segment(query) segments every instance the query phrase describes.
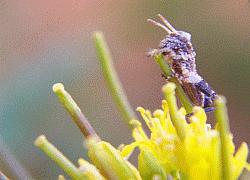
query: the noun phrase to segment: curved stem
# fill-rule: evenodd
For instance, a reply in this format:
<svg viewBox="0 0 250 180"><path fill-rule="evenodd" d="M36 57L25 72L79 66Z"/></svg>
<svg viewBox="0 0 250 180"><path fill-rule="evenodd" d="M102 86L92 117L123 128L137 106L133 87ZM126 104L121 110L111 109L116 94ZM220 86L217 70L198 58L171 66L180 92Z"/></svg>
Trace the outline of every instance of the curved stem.
<svg viewBox="0 0 250 180"><path fill-rule="evenodd" d="M176 91L177 95L179 98L181 102L181 103L185 109L187 113L188 114L192 113L193 109L192 108L192 104L191 104L189 99L186 95L183 89L180 85L178 81L175 77L172 77L168 80L171 82L175 83L176 85ZM171 69L167 63L166 65L166 63L163 56L161 55L158 55L154 56L155 60L159 65L162 71L166 77L170 77L172 73Z"/></svg>
<svg viewBox="0 0 250 180"><path fill-rule="evenodd" d="M185 128L183 120L180 117L178 110L175 94L176 85L173 83L167 83L167 84L163 86L162 90L165 96L169 107L169 111L171 116L171 120L176 130L178 136L179 136L181 140L184 140L186 135L186 128Z"/></svg>
<svg viewBox="0 0 250 180"><path fill-rule="evenodd" d="M133 130L134 127L128 122L132 119L136 119L136 115L132 109L130 104L126 96L119 79L116 71L114 67L112 58L108 47L105 41L103 34L100 32L95 32L93 35L97 54L99 59L104 76L110 91L114 100L120 111L123 118L126 122Z"/></svg>

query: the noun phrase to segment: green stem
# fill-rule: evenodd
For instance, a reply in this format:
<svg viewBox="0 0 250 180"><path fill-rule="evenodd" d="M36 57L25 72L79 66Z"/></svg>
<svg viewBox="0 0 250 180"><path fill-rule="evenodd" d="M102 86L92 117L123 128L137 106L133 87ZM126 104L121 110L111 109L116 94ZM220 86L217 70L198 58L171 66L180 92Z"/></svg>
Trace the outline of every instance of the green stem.
<svg viewBox="0 0 250 180"><path fill-rule="evenodd" d="M53 89L54 93L55 93L62 104L64 106L71 116L73 120L86 138L89 137L96 137L98 140L98 136L91 125L90 124L87 119L84 115L81 110L73 99L70 95L64 88L63 84L59 83L55 84L54 83Z"/></svg>
<svg viewBox="0 0 250 180"><path fill-rule="evenodd" d="M137 119L135 114L131 107L123 89L119 79L116 71L114 67L112 58L110 52L103 35L101 32L97 32L93 33L94 41L97 53L102 69L104 76L105 79L112 95L114 100L120 111L123 118L129 126L133 129L133 126L130 125L129 122L131 119Z"/></svg>
<svg viewBox="0 0 250 180"><path fill-rule="evenodd" d="M221 154L222 174L222 179L227 180L231 180L233 176L232 173L232 164L230 150L230 132L228 115L226 105L226 101L225 97L221 96L218 96L215 101L215 115L217 120L219 133L220 137L221 145Z"/></svg>
<svg viewBox="0 0 250 180"><path fill-rule="evenodd" d="M189 98L186 95L183 89L180 85L178 81L175 77L172 77L168 80L171 82L175 83L176 85L176 91L177 95L179 98L181 102L187 113L188 114L193 112L192 105L190 102ZM166 77L170 77L172 73L171 69L167 63L165 61L163 56L161 55L157 55L153 57L155 58L155 60L159 65L162 71Z"/></svg>
<svg viewBox="0 0 250 180"><path fill-rule="evenodd" d="M164 94L167 101L171 117L171 119L176 130L177 134L180 138L182 141L185 138L186 134L186 128L185 128L183 120L180 117L178 110L175 94L176 85L174 83L170 82L163 86L162 90Z"/></svg>
<svg viewBox="0 0 250 180"><path fill-rule="evenodd" d="M40 135L35 141L34 144L38 147L45 153L62 168L72 179L79 179L80 176L81 178L81 174L78 168L68 159L52 144L50 143L44 135Z"/></svg>

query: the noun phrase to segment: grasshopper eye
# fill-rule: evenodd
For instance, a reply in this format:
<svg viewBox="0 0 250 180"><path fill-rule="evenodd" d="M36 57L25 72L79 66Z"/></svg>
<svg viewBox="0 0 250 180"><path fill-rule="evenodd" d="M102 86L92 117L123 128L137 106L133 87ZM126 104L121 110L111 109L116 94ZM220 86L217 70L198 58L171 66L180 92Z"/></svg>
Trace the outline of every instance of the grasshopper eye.
<svg viewBox="0 0 250 180"><path fill-rule="evenodd" d="M191 34L187 33L186 34L186 38L189 40L187 41L191 41Z"/></svg>
<svg viewBox="0 0 250 180"><path fill-rule="evenodd" d="M177 32L180 36L183 41L188 40L186 41L191 41L191 34L188 33L183 31L177 31Z"/></svg>

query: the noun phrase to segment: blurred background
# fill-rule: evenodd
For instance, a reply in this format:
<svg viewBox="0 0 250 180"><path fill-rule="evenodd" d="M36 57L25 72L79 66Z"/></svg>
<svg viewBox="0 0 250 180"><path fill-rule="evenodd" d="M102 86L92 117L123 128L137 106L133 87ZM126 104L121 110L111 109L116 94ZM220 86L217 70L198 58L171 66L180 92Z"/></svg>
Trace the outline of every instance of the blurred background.
<svg viewBox="0 0 250 180"><path fill-rule="evenodd" d="M77 102L82 110L101 137L116 146L122 143L129 143L132 139L126 124L122 121L105 84L95 52L92 40L92 33L96 30L103 30L112 52L116 68L133 108L140 106L153 110L159 107L162 99L161 86L165 83L159 68L152 59L145 56L149 48L156 48L160 42L166 35L164 31L147 23L146 18L155 18L158 13L164 14L176 29L192 33L192 42L197 54L197 64L198 70L217 92L227 97L231 128L237 148L243 140L250 144L250 101L250 70L250 5L248 0L200 0L156 0L117 1L105 0L56 0L52 1L46 0L23 0L19 1L7 0L0 0L0 101L0 150L3 155L7 148L30 174L34 179L56 179L58 174L63 173L49 158L33 145L33 142L38 135L43 134L62 151L70 159L75 163L79 157L87 158L86 153L82 145L83 139L81 133L71 121L68 115L59 103L52 91L52 85L57 82L62 82ZM0 157L0 169L10 177L17 178L4 161L4 157ZM210 114L209 122L214 123L214 117Z"/></svg>

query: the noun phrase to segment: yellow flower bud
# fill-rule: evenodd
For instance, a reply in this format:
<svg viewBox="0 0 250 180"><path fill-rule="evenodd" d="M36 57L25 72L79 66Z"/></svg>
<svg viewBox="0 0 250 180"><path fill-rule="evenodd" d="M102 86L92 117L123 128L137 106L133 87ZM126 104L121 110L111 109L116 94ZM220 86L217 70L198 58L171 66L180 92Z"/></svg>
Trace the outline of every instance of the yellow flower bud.
<svg viewBox="0 0 250 180"><path fill-rule="evenodd" d="M122 157L120 152L107 142L103 141L96 142L90 140L88 144L88 155L92 162L100 171L107 179L122 180L128 180L126 179L132 180L136 180L141 179L137 170Z"/></svg>
<svg viewBox="0 0 250 180"><path fill-rule="evenodd" d="M105 178L101 175L99 171L95 166L91 164L87 161L81 158L81 159L78 160L79 166L80 164L79 170L81 174L81 178L87 180L105 180Z"/></svg>
<svg viewBox="0 0 250 180"><path fill-rule="evenodd" d="M149 180L151 180L157 177L157 179L162 180L166 179L166 177L167 177L163 167L162 167L160 163L156 157L154 157L153 153L147 148L141 148L141 152L138 158L138 168L140 173L142 177L142 179Z"/></svg>

